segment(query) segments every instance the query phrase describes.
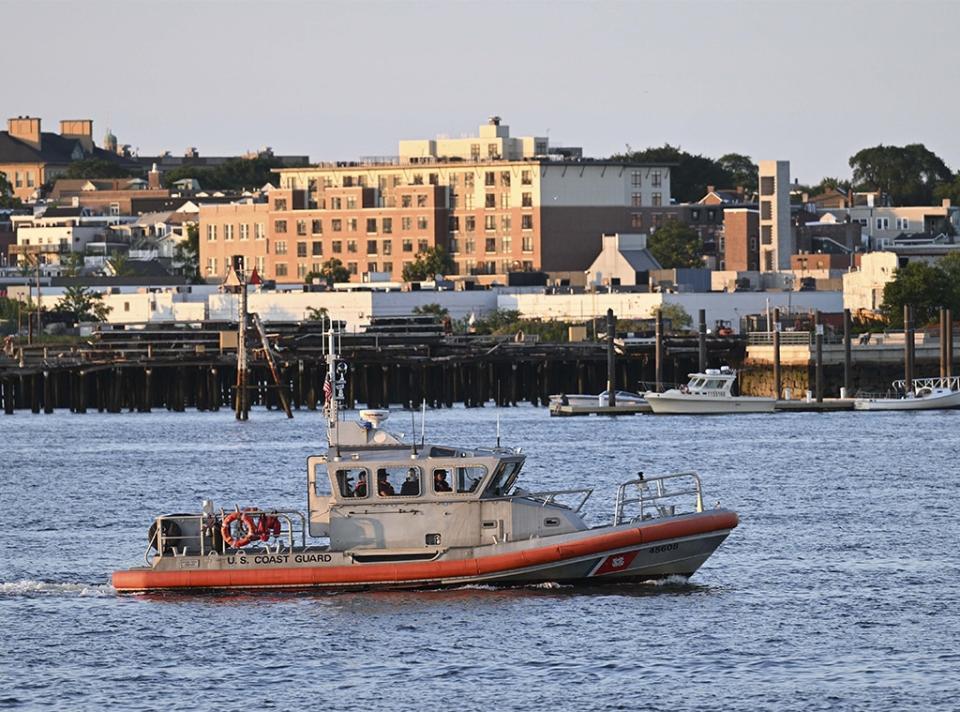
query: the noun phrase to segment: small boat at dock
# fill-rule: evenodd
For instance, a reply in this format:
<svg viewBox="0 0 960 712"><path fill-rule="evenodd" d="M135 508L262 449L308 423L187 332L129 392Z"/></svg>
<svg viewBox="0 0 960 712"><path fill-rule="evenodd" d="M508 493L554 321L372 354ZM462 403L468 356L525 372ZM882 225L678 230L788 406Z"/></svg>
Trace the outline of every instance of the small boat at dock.
<svg viewBox="0 0 960 712"><path fill-rule="evenodd" d="M927 378L913 379L913 389L907 392L905 380L893 381L892 386L894 391L902 395L896 397L862 395L854 399L854 409L866 411L893 411L951 409L960 408L960 376L950 378Z"/></svg>
<svg viewBox="0 0 960 712"><path fill-rule="evenodd" d="M472 584L511 585L551 582L577 584L632 582L694 574L739 523L736 512L722 508L706 509L700 478L695 472L634 476L618 485L611 519L594 527L587 523L584 506L593 493L592 487L531 492L516 486L526 458L519 448L494 447L467 447L428 442L424 437L407 442L384 426L390 413L379 410L361 411L358 420L343 420L340 410L346 371L337 359L331 334L327 373L340 374L326 389L327 451L307 458L307 511L241 506L218 510L207 500L198 513L158 516L149 527L144 565L114 572L111 583L120 592L187 591L206 589L329 589L432 588Z"/></svg>
<svg viewBox="0 0 960 712"><path fill-rule="evenodd" d="M727 367L719 369L707 369L702 373L690 373L688 384L659 393L648 391L644 396L655 414L721 414L744 413L765 413L774 412L776 402L774 398L732 395L732 389L736 379L736 371Z"/></svg>

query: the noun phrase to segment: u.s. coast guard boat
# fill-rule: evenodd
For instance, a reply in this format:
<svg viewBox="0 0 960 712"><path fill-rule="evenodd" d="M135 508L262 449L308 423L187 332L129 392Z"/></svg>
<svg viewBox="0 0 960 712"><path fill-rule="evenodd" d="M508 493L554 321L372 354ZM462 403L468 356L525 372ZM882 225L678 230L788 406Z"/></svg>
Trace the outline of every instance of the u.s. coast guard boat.
<svg viewBox="0 0 960 712"><path fill-rule="evenodd" d="M469 584L586 583L645 580L693 574L738 524L737 514L724 509L705 510L699 477L693 473L638 477L619 485L611 523L589 527L581 513L593 489L528 492L515 486L526 458L517 447L468 448L423 442L406 442L384 428L386 411L364 411L355 422L341 420L338 404L345 383L330 334L329 373L341 375L327 390L326 411L329 447L325 454L307 458L307 512L261 508L216 509L207 501L200 513L160 516L151 524L145 566L114 572L112 584L120 592L211 589L340 588L426 588Z"/></svg>

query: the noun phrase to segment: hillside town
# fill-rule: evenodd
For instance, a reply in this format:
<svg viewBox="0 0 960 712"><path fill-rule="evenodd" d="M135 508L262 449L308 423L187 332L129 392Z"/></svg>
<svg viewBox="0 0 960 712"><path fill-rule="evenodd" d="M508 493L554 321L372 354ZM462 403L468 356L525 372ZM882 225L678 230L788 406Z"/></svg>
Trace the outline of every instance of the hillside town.
<svg viewBox="0 0 960 712"><path fill-rule="evenodd" d="M182 153L140 156L108 129L98 146L92 120L61 120L58 132L45 131L40 117L17 116L0 133L0 284L8 305L0 326L6 334L22 333L31 311L47 312L46 330L63 329L65 311L81 322L140 324L236 319L234 264L244 264L252 307L266 322L298 322L320 312L362 331L374 318L414 314L426 308L459 320L475 320L504 309L531 320L589 321L613 309L621 318L648 319L657 308L672 305L689 315L705 308L710 329L743 331L745 318L777 307L789 312L850 310L859 324L897 322L898 305L885 302L885 290L912 264L926 270L959 249L960 208L949 197L957 181L942 161L921 146L867 148L852 158L853 180L829 179L807 187L791 176L789 157L753 159L733 153L715 162L668 146L606 157L587 157L582 147L554 145L544 136L515 135L500 116L492 116L470 136L398 139L396 155L316 161L305 155L274 155L270 147L229 156L205 156L194 146ZM914 186L903 173L891 184L888 164L919 148Z"/></svg>

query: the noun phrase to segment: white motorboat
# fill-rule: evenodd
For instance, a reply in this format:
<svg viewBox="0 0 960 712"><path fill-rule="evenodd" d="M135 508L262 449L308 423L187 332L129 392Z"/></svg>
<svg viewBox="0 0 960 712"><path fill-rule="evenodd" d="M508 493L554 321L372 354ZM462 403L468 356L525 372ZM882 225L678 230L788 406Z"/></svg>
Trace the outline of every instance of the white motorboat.
<svg viewBox="0 0 960 712"><path fill-rule="evenodd" d="M766 413L774 411L775 402L774 398L732 395L732 388L736 380L736 371L726 367L719 369L708 369L703 373L688 374L690 379L688 385L670 389L662 393L648 392L644 396L654 414L720 414L743 413Z"/></svg>
<svg viewBox="0 0 960 712"><path fill-rule="evenodd" d="M691 472L657 475L636 474L617 488L613 517L591 527L584 508L593 488L530 492L515 486L526 458L518 448L496 447L466 447L432 443L424 437L406 442L384 427L387 411L361 411L359 421L341 420L340 407L348 369L336 356L335 335L330 333L326 410L328 447L324 453L307 458L307 511L259 506L218 510L207 500L199 513L158 516L150 527L144 565L114 572L112 585L121 592L291 588L341 589L430 588L470 584L511 585L551 582L591 585L608 582L634 582L693 574L739 523L735 511L706 507L699 477ZM631 464L628 453L623 453L623 466Z"/></svg>
<svg viewBox="0 0 960 712"><path fill-rule="evenodd" d="M854 410L881 411L926 410L960 408L960 376L951 378L933 378L913 379L913 390L907 392L905 380L894 381L892 385L895 391L904 394L898 397L868 396L857 397L854 401Z"/></svg>

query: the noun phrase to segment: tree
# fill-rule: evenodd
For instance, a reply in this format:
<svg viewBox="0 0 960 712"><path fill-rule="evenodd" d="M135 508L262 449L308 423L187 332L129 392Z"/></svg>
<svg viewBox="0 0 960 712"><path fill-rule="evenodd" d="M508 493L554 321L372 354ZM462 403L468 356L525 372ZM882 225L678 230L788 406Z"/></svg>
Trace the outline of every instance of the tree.
<svg viewBox="0 0 960 712"><path fill-rule="evenodd" d="M675 219L669 219L648 238L648 248L651 253L664 269L691 267L698 267L702 265L702 243L697 232L687 225Z"/></svg>
<svg viewBox="0 0 960 712"><path fill-rule="evenodd" d="M133 271L130 265L128 256L117 252L113 252L106 262L112 275L117 277L130 275Z"/></svg>
<svg viewBox="0 0 960 712"><path fill-rule="evenodd" d="M85 264L83 254L78 252L70 252L61 261L64 275L68 277L77 277Z"/></svg>
<svg viewBox="0 0 960 712"><path fill-rule="evenodd" d="M308 307L307 314L307 321L316 321L323 322L329 320L328 310L324 307Z"/></svg>
<svg viewBox="0 0 960 712"><path fill-rule="evenodd" d="M663 164L675 164L670 167L670 195L678 202L694 202L701 199L706 194L708 184L716 187L729 186L735 179L719 162L701 155L694 155L668 144L660 147L634 151L628 146L626 153L611 155L611 160L635 162L645 162Z"/></svg>
<svg viewBox="0 0 960 712"><path fill-rule="evenodd" d="M749 192L755 192L758 188L758 167L749 156L735 153L729 153L720 157L717 162L730 176L732 187L743 187Z"/></svg>
<svg viewBox="0 0 960 712"><path fill-rule="evenodd" d="M198 283L202 281L199 272L199 225L191 224L186 227L186 239L177 243L174 249L174 262L178 263L182 275L188 278L191 283Z"/></svg>
<svg viewBox="0 0 960 712"><path fill-rule="evenodd" d="M92 158L72 162L59 177L70 179L102 179L131 177L133 175L129 170L114 162L101 159Z"/></svg>
<svg viewBox="0 0 960 712"><path fill-rule="evenodd" d="M873 190L888 194L895 205L926 205L932 202L934 190L939 184L953 182L954 176L942 159L921 144L912 144L901 147L895 146L881 146L862 149L848 160L853 173L853 180L859 189Z"/></svg>
<svg viewBox="0 0 960 712"><path fill-rule="evenodd" d="M448 255L442 246L438 245L418 253L413 263L403 266L402 277L406 282L432 279L439 275L447 274L453 271L454 267L453 259Z"/></svg>
<svg viewBox="0 0 960 712"><path fill-rule="evenodd" d="M76 321L95 321L102 322L106 320L111 308L104 304L102 294L93 292L82 286L74 286L67 288L56 306L58 310L72 314Z"/></svg>
<svg viewBox="0 0 960 712"><path fill-rule="evenodd" d="M321 265L320 275L326 282L328 287L332 287L335 282L347 282L350 278L350 273L348 270L338 258L331 258Z"/></svg>
<svg viewBox="0 0 960 712"><path fill-rule="evenodd" d="M236 158L214 167L206 167L187 165L168 171L163 176L164 185L169 186L179 180L186 178L196 179L206 189L223 189L234 190L257 189L275 178L272 168L289 167L273 156L259 156L255 158Z"/></svg>
<svg viewBox="0 0 960 712"><path fill-rule="evenodd" d="M832 190L838 190L845 193L851 188L851 182L846 179L841 179L834 177L824 177L817 185L811 187L811 196L820 195Z"/></svg>
<svg viewBox="0 0 960 712"><path fill-rule="evenodd" d="M903 309L905 305L913 306L914 322L919 325L932 322L941 306L957 306L957 288L951 281L951 275L940 265L931 265L921 262L912 262L896 271L894 279L885 286L880 310L888 324L894 327L903 327ZM960 273L960 264L955 258L945 266L953 273Z"/></svg>
<svg viewBox="0 0 960 712"><path fill-rule="evenodd" d="M447 317L449 314L449 310L436 303L431 303L414 307L412 312L416 315L431 315L440 318Z"/></svg>
<svg viewBox="0 0 960 712"><path fill-rule="evenodd" d="M941 201L945 199L949 199L952 205L960 205L960 171L953 176L952 181L940 183L933 191L935 201Z"/></svg>
<svg viewBox="0 0 960 712"><path fill-rule="evenodd" d="M18 208L22 206L22 201L18 198L13 196L13 188L4 172L0 172L0 208Z"/></svg>
<svg viewBox="0 0 960 712"><path fill-rule="evenodd" d="M669 320L672 330L684 330L692 325L692 318L687 312L682 305L673 303L667 303L659 306L652 307L650 311L650 316L655 318L658 308L664 320Z"/></svg>

